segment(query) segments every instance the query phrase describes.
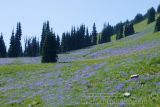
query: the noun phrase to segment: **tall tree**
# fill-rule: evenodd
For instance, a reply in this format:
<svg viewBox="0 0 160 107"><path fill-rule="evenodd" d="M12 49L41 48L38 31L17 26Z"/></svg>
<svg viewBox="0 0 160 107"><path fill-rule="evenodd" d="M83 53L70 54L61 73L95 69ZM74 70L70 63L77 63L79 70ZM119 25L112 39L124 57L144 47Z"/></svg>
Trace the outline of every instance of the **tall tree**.
<svg viewBox="0 0 160 107"><path fill-rule="evenodd" d="M16 45L15 38L14 31L13 29L10 41L10 44L8 52L8 56L11 57L15 57L16 55Z"/></svg>
<svg viewBox="0 0 160 107"><path fill-rule="evenodd" d="M144 18L142 14L138 13L135 17L134 20L135 25L136 24L142 21Z"/></svg>
<svg viewBox="0 0 160 107"><path fill-rule="evenodd" d="M122 22L121 22L117 24L115 28L116 36L116 40L118 40L124 37L123 34L124 31L123 26L124 26Z"/></svg>
<svg viewBox="0 0 160 107"><path fill-rule="evenodd" d="M41 37L40 48L40 54L42 54L42 48L44 44L45 38L46 33L45 35L46 32L46 29L47 25L45 21L43 24L43 25Z"/></svg>
<svg viewBox="0 0 160 107"><path fill-rule="evenodd" d="M112 36L114 32L113 31L113 27L111 25L107 24L108 25L104 24L104 27L102 31L101 38L101 43L104 43L112 41L111 40L111 36Z"/></svg>
<svg viewBox="0 0 160 107"><path fill-rule="evenodd" d="M5 43L3 39L3 34L1 32L0 39L0 58L3 58L7 56L6 48Z"/></svg>
<svg viewBox="0 0 160 107"><path fill-rule="evenodd" d="M81 25L79 31L79 37L80 43L79 41L79 46L80 50L82 48L84 48L85 42L85 25Z"/></svg>
<svg viewBox="0 0 160 107"><path fill-rule="evenodd" d="M158 5L157 12L158 13L160 13L160 5Z"/></svg>
<svg viewBox="0 0 160 107"><path fill-rule="evenodd" d="M159 16L156 21L155 29L155 33L156 32L160 31L160 16Z"/></svg>
<svg viewBox="0 0 160 107"><path fill-rule="evenodd" d="M58 53L60 53L60 38L58 34L56 38L57 47L58 51L57 49Z"/></svg>
<svg viewBox="0 0 160 107"><path fill-rule="evenodd" d="M152 6L152 8L148 10L147 14L148 20L148 24L149 24L155 21L155 14L156 12L154 8Z"/></svg>
<svg viewBox="0 0 160 107"><path fill-rule="evenodd" d="M52 30L50 30L49 23L50 22L47 22L47 26L45 35L45 39L44 44L42 50L42 63L55 62L56 62L58 57L57 54L57 50L56 37Z"/></svg>
<svg viewBox="0 0 160 107"><path fill-rule="evenodd" d="M61 47L61 52L66 52L67 51L66 46L66 37L65 33L62 34Z"/></svg>
<svg viewBox="0 0 160 107"><path fill-rule="evenodd" d="M96 45L97 43L97 35L96 24L94 22L93 26L92 35L92 45Z"/></svg>
<svg viewBox="0 0 160 107"><path fill-rule="evenodd" d="M21 41L22 33L21 24L19 21L17 24L16 34L15 32L14 40L13 40L15 47L14 45L15 50L14 48L14 53L13 57L21 57L23 52L22 51Z"/></svg>
<svg viewBox="0 0 160 107"><path fill-rule="evenodd" d="M26 39L25 41L25 45L24 56L35 57L39 56L40 54L39 46L39 42L36 37L34 37L32 38Z"/></svg>
<svg viewBox="0 0 160 107"><path fill-rule="evenodd" d="M88 29L87 27L86 29L85 42L85 47L87 47L91 45L91 42Z"/></svg>
<svg viewBox="0 0 160 107"><path fill-rule="evenodd" d="M128 23L130 24L125 25L124 35L127 36L131 35L135 33L133 25L133 23Z"/></svg>

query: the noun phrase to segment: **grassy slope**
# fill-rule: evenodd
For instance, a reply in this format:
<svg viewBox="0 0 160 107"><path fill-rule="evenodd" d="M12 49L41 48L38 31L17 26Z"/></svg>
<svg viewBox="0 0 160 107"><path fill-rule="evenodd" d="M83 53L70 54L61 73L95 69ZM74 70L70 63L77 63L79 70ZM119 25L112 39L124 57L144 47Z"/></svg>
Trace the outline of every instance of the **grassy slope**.
<svg viewBox="0 0 160 107"><path fill-rule="evenodd" d="M76 56L83 59L81 61L77 61L69 63L45 64L19 65L8 65L0 66L0 106L5 107L26 107L30 104L34 105L33 107L46 107L60 106L73 107L77 106L82 107L93 107L97 105L93 102L100 103L104 104L98 106L121 106L125 105L131 107L143 106L147 107L158 107L160 104L160 75L160 42L160 33L153 33L154 23L147 25L146 20L134 26L136 31L137 32L141 32L131 36L118 41L114 41L110 43L98 45L90 48L71 52L68 55ZM97 97L95 102L91 97L87 99L87 98L83 96L89 96L89 93L95 93ZM138 74L140 75L139 79L133 80L130 79L130 75L134 74ZM119 54L122 52L112 54L112 51L118 50L120 49L124 50L124 54ZM131 96L127 98L123 97L123 92L130 92ZM87 102L91 104L85 104L87 105L81 104ZM80 103L77 105L74 103L76 102ZM105 50L111 50L109 52ZM100 95L98 93L104 93ZM66 96L70 95L71 97Z"/></svg>

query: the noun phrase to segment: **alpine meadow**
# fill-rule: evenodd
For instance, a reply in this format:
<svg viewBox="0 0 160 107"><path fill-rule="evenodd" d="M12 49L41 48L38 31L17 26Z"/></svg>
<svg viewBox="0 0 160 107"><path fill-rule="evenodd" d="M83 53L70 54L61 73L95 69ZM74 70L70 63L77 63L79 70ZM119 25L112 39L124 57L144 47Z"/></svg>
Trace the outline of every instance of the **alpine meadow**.
<svg viewBox="0 0 160 107"><path fill-rule="evenodd" d="M134 18L123 21L119 20L116 24L104 23L103 27L99 32L97 23L93 21L91 27L89 27L85 24L71 26L69 30L65 31L60 34L57 34L54 27L51 27L51 22L57 21L45 19L41 27L40 36L27 36L23 35L23 22L18 21L15 29L11 30L9 38L9 45L6 41L6 35L2 32L0 35L0 107L160 107L160 5L157 7L151 7L147 9L145 13L136 13ZM50 8L45 6L41 8ZM1 23L0 26L4 26Z"/></svg>

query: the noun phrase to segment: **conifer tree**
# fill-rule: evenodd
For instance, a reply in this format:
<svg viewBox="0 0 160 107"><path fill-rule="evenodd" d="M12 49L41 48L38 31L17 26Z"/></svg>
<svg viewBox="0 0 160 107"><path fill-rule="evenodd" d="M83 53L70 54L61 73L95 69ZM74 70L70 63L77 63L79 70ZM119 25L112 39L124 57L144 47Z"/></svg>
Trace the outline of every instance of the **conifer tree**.
<svg viewBox="0 0 160 107"><path fill-rule="evenodd" d="M1 32L0 39L0 58L3 58L7 56L6 48L5 43L3 38L3 34Z"/></svg>
<svg viewBox="0 0 160 107"><path fill-rule="evenodd" d="M115 29L116 35L116 40L118 40L122 38L123 38L123 31L124 31L123 27L123 23L121 22L117 24Z"/></svg>
<svg viewBox="0 0 160 107"><path fill-rule="evenodd" d="M57 48L56 37L52 30L50 30L49 23L49 22L48 20L45 34L45 39L44 44L42 50L42 63L55 62L57 62L57 57L58 59L57 52Z"/></svg>
<svg viewBox="0 0 160 107"><path fill-rule="evenodd" d="M156 32L160 31L160 16L159 16L156 21L155 29L155 33Z"/></svg>
<svg viewBox="0 0 160 107"><path fill-rule="evenodd" d="M25 41L25 45L24 56L31 57L36 57L40 55L39 44L39 42L36 37L34 37L32 38L26 39Z"/></svg>
<svg viewBox="0 0 160 107"><path fill-rule="evenodd" d="M91 42L88 29L87 27L86 29L85 42L85 47L87 47L91 45Z"/></svg>
<svg viewBox="0 0 160 107"><path fill-rule="evenodd" d="M10 41L10 44L8 52L8 56L11 57L15 57L16 55L16 47L15 38L14 31L13 29Z"/></svg>
<svg viewBox="0 0 160 107"><path fill-rule="evenodd" d="M56 39L57 47L58 51L57 49L58 53L60 53L60 38L58 34Z"/></svg>
<svg viewBox="0 0 160 107"><path fill-rule="evenodd" d="M133 23L128 23L130 24L125 25L124 35L127 36L131 35L135 33L133 25Z"/></svg>
<svg viewBox="0 0 160 107"><path fill-rule="evenodd" d="M155 13L156 13L154 8L152 6L152 8L148 10L147 14L148 20L148 24L149 24L155 21Z"/></svg>
<svg viewBox="0 0 160 107"><path fill-rule="evenodd" d="M56 41L55 35L51 32L50 32L46 35L45 40L43 47L43 49L42 53L43 51L42 56L42 63L55 62L57 62L57 56L58 58L57 54L57 50Z"/></svg>
<svg viewBox="0 0 160 107"><path fill-rule="evenodd" d="M66 38L65 33L62 34L61 47L61 52L64 52L62 53L66 52L66 44L65 46L66 42L65 44Z"/></svg>
<svg viewBox="0 0 160 107"><path fill-rule="evenodd" d="M96 45L97 43L97 32L95 23L93 24L92 37L92 45Z"/></svg>
<svg viewBox="0 0 160 107"><path fill-rule="evenodd" d="M111 40L111 36L112 36L114 32L113 31L113 27L112 26L108 24L109 25L104 24L104 27L102 31L101 38L101 42L99 43L104 43L112 41Z"/></svg>
<svg viewBox="0 0 160 107"><path fill-rule="evenodd" d="M160 5L158 5L157 12L158 13L160 13Z"/></svg>
<svg viewBox="0 0 160 107"><path fill-rule="evenodd" d="M138 13L135 17L134 20L135 25L136 24L142 21L144 18L142 14Z"/></svg>
<svg viewBox="0 0 160 107"><path fill-rule="evenodd" d="M43 24L43 25L41 37L40 48L40 54L42 54L42 48L44 44L45 37L46 33L45 35L46 31L46 25L47 25L45 21Z"/></svg>
<svg viewBox="0 0 160 107"><path fill-rule="evenodd" d="M22 48L21 41L22 33L21 24L19 21L17 24L17 28L15 36L15 41L14 39L15 43L15 56L13 57L18 57L22 56Z"/></svg>

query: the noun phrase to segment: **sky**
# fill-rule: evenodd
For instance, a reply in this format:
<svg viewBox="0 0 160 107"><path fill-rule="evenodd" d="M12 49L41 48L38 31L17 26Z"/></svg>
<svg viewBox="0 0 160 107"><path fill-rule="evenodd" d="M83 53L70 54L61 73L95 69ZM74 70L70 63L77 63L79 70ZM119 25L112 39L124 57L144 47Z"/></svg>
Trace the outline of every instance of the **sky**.
<svg viewBox="0 0 160 107"><path fill-rule="evenodd" d="M55 33L60 35L60 37L63 32L69 31L73 25L77 27L78 26L82 24L84 24L89 27L89 29L91 32L94 21L96 24L97 30L99 33L102 29L104 24L109 22L112 26L121 21L124 21L128 19L130 20L134 18L137 13L142 13L142 14L146 13L149 8L153 6L156 10L158 8L156 7L160 4L159 0L0 0L0 14L1 12L0 21L0 32L2 32L3 33L7 48L9 46L9 42L12 30L14 29L15 31L17 22L21 22L22 26L22 31L23 35L22 42L23 43L25 37L28 36L37 36L39 39L42 31L43 22L48 20L50 21L50 25Z"/></svg>

